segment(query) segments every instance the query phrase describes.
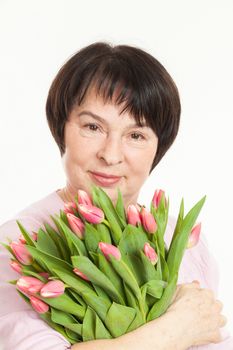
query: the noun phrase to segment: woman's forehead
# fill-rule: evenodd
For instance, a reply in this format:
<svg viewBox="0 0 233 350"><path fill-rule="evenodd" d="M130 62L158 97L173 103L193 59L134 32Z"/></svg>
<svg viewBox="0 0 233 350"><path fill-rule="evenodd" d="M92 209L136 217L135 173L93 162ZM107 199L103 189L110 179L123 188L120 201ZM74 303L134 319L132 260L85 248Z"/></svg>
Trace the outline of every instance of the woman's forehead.
<svg viewBox="0 0 233 350"><path fill-rule="evenodd" d="M121 102L118 97L120 92L119 88L115 90L111 96L107 96L103 94L102 90L98 90L94 87L90 87L86 92L81 104L75 104L74 108L80 110L84 110L90 108L93 113L97 108L100 112L102 108L106 109L111 106L117 109L119 113L119 115L126 116L133 121L135 121L135 124L139 126L148 126L148 122L144 116L136 117L130 110L127 100Z"/></svg>

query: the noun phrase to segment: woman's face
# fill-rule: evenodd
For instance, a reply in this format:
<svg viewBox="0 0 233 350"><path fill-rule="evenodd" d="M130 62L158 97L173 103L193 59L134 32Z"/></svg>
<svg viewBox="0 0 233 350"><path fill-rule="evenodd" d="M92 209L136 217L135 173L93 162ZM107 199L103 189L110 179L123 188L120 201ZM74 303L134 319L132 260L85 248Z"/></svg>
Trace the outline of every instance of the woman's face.
<svg viewBox="0 0 233 350"><path fill-rule="evenodd" d="M79 188L91 194L91 187L93 184L101 187L110 197L115 204L117 197L117 188L119 187L126 205L135 204L141 187L149 175L150 169L157 150L158 139L152 129L146 126L141 127L137 126L133 117L127 112L120 114L122 107L109 102L105 103L101 97L96 95L92 90L86 97L82 105L73 108L65 127L65 152L62 159L67 181L66 185L68 192L73 198Z"/></svg>

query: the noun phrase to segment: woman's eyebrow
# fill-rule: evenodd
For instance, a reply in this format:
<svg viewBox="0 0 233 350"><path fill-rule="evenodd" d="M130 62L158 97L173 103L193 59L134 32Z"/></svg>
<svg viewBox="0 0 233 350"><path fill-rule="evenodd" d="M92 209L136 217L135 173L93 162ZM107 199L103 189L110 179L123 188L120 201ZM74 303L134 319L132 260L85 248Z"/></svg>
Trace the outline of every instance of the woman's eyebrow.
<svg viewBox="0 0 233 350"><path fill-rule="evenodd" d="M88 115L92 117L100 122L107 124L108 124L107 120L92 112L87 110L85 110L78 113L78 115L79 117L83 115ZM131 124L127 125L127 129L130 128L128 129L135 127L147 127L147 125L144 121L140 124L142 125L139 125L135 122Z"/></svg>

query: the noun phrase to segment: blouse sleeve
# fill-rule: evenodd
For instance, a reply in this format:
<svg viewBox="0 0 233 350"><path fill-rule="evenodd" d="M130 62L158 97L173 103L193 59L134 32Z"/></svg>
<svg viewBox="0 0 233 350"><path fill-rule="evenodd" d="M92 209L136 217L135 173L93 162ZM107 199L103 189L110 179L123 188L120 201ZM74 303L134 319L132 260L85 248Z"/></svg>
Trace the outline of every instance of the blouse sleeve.
<svg viewBox="0 0 233 350"><path fill-rule="evenodd" d="M219 272L216 260L209 250L206 238L202 232L201 234L200 241L195 247L186 250L180 269L179 278L179 283L189 283L197 279L200 283L201 288L205 288L210 289L214 292L216 298L218 298ZM233 339L230 335L226 325L225 327L221 328L222 341L216 344L212 343L207 345L199 346L195 346L188 349L191 350L233 350Z"/></svg>
<svg viewBox="0 0 233 350"><path fill-rule="evenodd" d="M70 343L59 333L54 330L43 321L18 294L15 287L7 282L16 279L20 276L10 268L9 264L10 260L10 256L7 250L0 244L0 350L32 350L61 350L70 349ZM17 239L20 233L14 220L8 222L0 227L0 242L6 242L6 238L8 237L13 240ZM20 222L29 230L35 229L38 224L26 218Z"/></svg>

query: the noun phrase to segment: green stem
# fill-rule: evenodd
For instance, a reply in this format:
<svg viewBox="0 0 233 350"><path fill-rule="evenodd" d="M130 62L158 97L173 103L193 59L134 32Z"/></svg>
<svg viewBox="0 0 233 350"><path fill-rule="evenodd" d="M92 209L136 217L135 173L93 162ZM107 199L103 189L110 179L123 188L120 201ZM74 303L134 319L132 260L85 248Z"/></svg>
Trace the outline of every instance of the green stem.
<svg viewBox="0 0 233 350"><path fill-rule="evenodd" d="M103 223L108 227L111 228L111 227L108 221L104 219L102 222Z"/></svg>
<svg viewBox="0 0 233 350"><path fill-rule="evenodd" d="M40 265L34 260L32 264L32 267L38 272L43 272L43 271Z"/></svg>
<svg viewBox="0 0 233 350"><path fill-rule="evenodd" d="M143 318L143 322L146 323L146 316L143 303L143 298L142 297L138 299L139 304L139 308L141 312Z"/></svg>

